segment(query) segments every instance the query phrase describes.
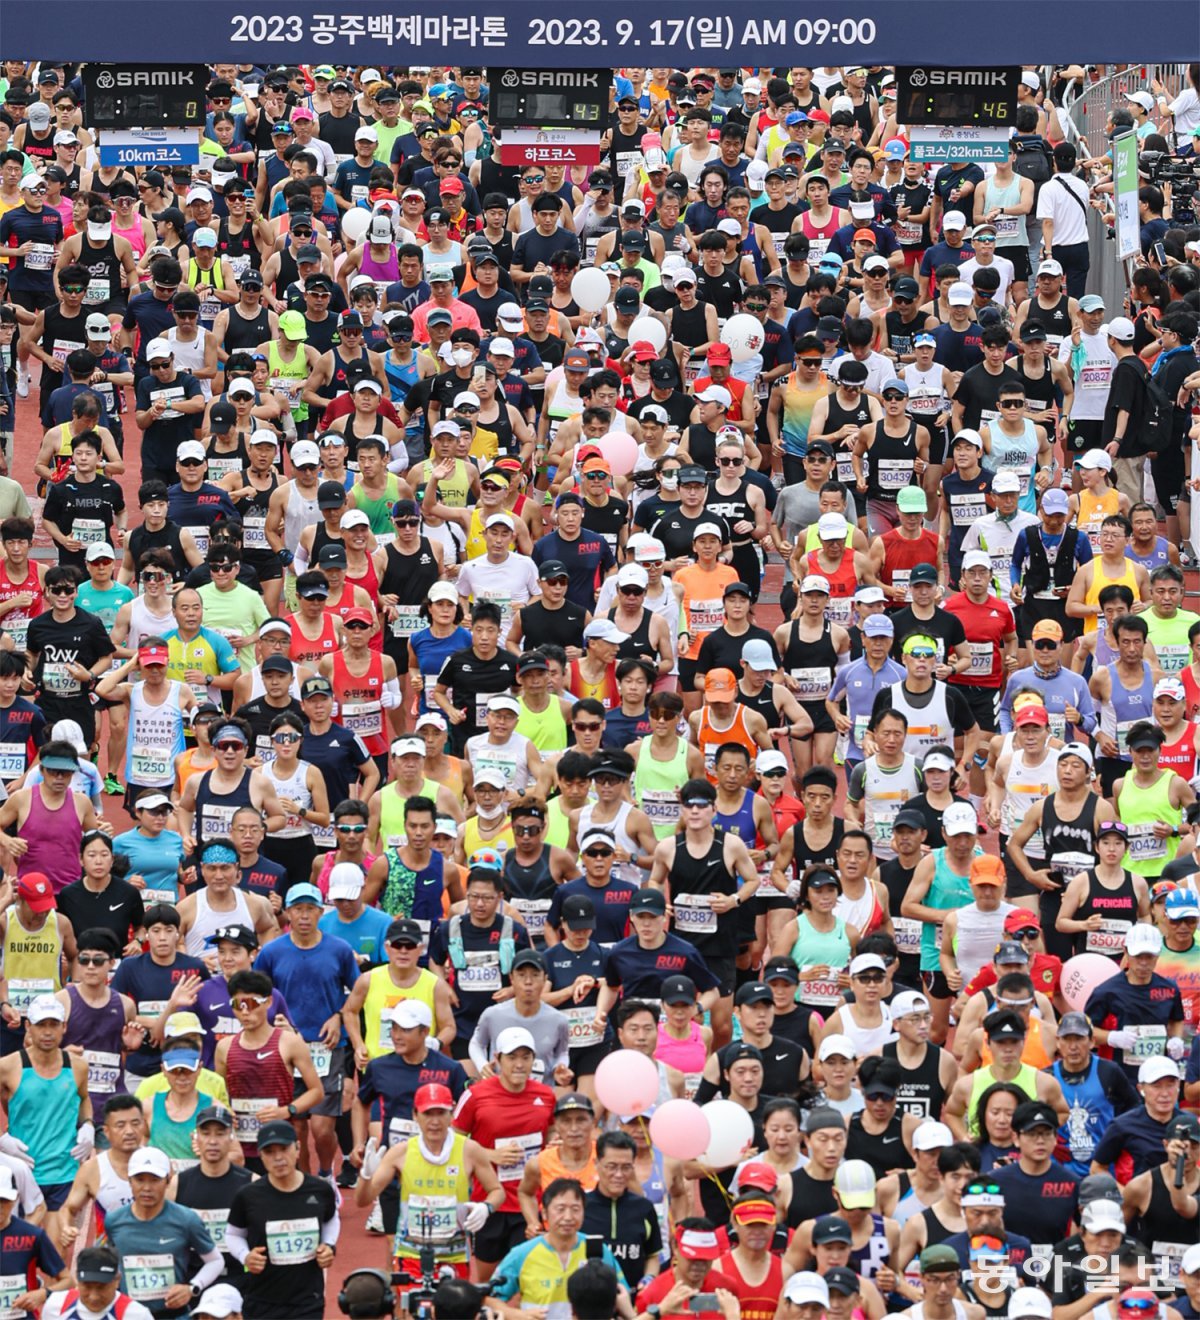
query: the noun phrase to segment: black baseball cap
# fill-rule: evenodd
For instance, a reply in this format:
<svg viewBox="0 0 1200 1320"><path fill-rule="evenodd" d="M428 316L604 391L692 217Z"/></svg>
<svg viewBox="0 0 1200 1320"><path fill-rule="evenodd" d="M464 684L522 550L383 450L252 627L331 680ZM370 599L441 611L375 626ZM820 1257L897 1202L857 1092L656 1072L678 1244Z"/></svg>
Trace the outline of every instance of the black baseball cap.
<svg viewBox="0 0 1200 1320"><path fill-rule="evenodd" d="M651 912L664 915L666 911L666 900L662 890L646 887L637 891L630 901L628 910L632 914L644 912Z"/></svg>
<svg viewBox="0 0 1200 1320"><path fill-rule="evenodd" d="M409 943L419 948L423 941L424 934L420 925L416 920L409 918L398 918L391 923L387 929L385 936L385 943L397 946L404 943Z"/></svg>
<svg viewBox="0 0 1200 1320"><path fill-rule="evenodd" d="M797 964L789 957L778 957L770 960L763 969L763 982L779 979L784 980L792 984L798 984L799 978Z"/></svg>
<svg viewBox="0 0 1200 1320"><path fill-rule="evenodd" d="M570 896L563 901L561 912L562 923L569 929L576 931L595 928L596 923L595 906L586 895L578 894Z"/></svg>
<svg viewBox="0 0 1200 1320"><path fill-rule="evenodd" d="M983 1024L986 1036L989 1040L1002 1039L1019 1039L1027 1036L1027 1028L1020 1016L1014 1010L1000 1010L993 1012L986 1017Z"/></svg>
<svg viewBox="0 0 1200 1320"><path fill-rule="evenodd" d="M237 419L237 414L234 405L225 400L220 400L212 404L209 413L209 420L210 430L215 434L226 434L233 428Z"/></svg>
<svg viewBox="0 0 1200 1320"><path fill-rule="evenodd" d="M201 1109L195 1118L195 1126L198 1128L208 1123L216 1123L228 1129L232 1129L234 1125L234 1118L230 1110L220 1104L214 1104Z"/></svg>
<svg viewBox="0 0 1200 1320"><path fill-rule="evenodd" d="M769 987L763 982L747 982L738 989L735 998L735 1005L740 1006L757 1003L773 1003L773 995Z"/></svg>
<svg viewBox="0 0 1200 1320"><path fill-rule="evenodd" d="M723 1060L723 1066L726 1070L738 1062L747 1060L763 1064L763 1053L756 1047L744 1041L734 1043L729 1048L729 1052Z"/></svg>
<svg viewBox="0 0 1200 1320"><path fill-rule="evenodd" d="M324 481L318 486L317 499L318 508L323 509L337 508L346 502L346 490L342 483L335 481Z"/></svg>
<svg viewBox="0 0 1200 1320"><path fill-rule="evenodd" d="M836 1242L853 1243L853 1234L850 1223L836 1215L822 1215L815 1220L811 1233L812 1246L823 1245Z"/></svg>
<svg viewBox="0 0 1200 1320"><path fill-rule="evenodd" d="M1058 1126L1058 1118L1056 1112L1048 1105L1034 1101L1027 1101L1018 1105L1013 1115L1012 1122L1013 1129L1018 1132L1027 1132L1039 1127L1047 1127L1055 1131Z"/></svg>
<svg viewBox="0 0 1200 1320"><path fill-rule="evenodd" d="M545 973L546 966L541 954L535 949L529 948L520 950L513 959L512 970L514 971L524 966L533 966Z"/></svg>
<svg viewBox="0 0 1200 1320"><path fill-rule="evenodd" d="M676 975L667 978L663 983L661 990L661 999L664 1004L685 1003L695 1003L697 996L697 989L692 979L684 975Z"/></svg>

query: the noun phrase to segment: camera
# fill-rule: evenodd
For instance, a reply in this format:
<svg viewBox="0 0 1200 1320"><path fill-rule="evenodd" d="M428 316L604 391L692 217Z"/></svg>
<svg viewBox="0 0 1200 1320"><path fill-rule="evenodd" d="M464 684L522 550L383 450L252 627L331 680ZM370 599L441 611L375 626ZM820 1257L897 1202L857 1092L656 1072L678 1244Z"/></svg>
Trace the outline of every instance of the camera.
<svg viewBox="0 0 1200 1320"><path fill-rule="evenodd" d="M1172 222L1179 226L1186 226L1196 223L1195 197L1200 185L1199 163L1194 159L1178 158L1165 151L1143 151L1138 158L1138 171L1148 182L1160 187L1164 184L1171 185Z"/></svg>

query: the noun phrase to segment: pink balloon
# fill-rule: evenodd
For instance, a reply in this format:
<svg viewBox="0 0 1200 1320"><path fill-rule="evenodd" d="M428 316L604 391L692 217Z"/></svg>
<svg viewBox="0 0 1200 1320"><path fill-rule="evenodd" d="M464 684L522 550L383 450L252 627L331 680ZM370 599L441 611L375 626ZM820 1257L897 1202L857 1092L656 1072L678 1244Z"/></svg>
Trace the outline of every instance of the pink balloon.
<svg viewBox="0 0 1200 1320"><path fill-rule="evenodd" d="M659 1093L659 1075L654 1061L637 1051L623 1049L610 1054L601 1061L595 1073L595 1087L597 1096L606 1109L614 1113L626 1115L642 1113L653 1105Z"/></svg>
<svg viewBox="0 0 1200 1320"><path fill-rule="evenodd" d="M675 1099L658 1106L650 1120L649 1129L653 1145L666 1156L681 1160L696 1160L707 1150L711 1137L710 1125L704 1113L693 1100Z"/></svg>
<svg viewBox="0 0 1200 1320"><path fill-rule="evenodd" d="M1085 1010L1088 998L1098 986L1115 976L1119 969L1116 961L1095 953L1082 953L1068 960L1062 969L1060 984L1064 998L1071 1008L1081 1012Z"/></svg>
<svg viewBox="0 0 1200 1320"><path fill-rule="evenodd" d="M626 475L632 471L637 457L637 442L626 432L612 431L594 442L610 465L614 475Z"/></svg>

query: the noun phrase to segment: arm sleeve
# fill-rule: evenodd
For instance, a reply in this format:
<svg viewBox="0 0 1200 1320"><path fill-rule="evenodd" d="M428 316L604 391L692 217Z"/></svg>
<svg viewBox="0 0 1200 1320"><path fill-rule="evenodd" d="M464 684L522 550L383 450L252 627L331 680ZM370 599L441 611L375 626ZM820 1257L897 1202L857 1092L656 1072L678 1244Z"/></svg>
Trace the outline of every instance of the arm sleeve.
<svg viewBox="0 0 1200 1320"><path fill-rule="evenodd" d="M225 1240L225 1249L239 1264L243 1264L250 1250L245 1228L228 1223L226 1227Z"/></svg>
<svg viewBox="0 0 1200 1320"><path fill-rule="evenodd" d="M201 1253L202 1266L191 1279L192 1286L203 1290L215 1283L222 1273L225 1267L224 1257L221 1251L214 1246L205 1252Z"/></svg>
<svg viewBox="0 0 1200 1320"><path fill-rule="evenodd" d="M491 1056L491 1031L488 1019L488 1009L482 1014L468 1045L469 1056L477 1068L481 1070L488 1062Z"/></svg>

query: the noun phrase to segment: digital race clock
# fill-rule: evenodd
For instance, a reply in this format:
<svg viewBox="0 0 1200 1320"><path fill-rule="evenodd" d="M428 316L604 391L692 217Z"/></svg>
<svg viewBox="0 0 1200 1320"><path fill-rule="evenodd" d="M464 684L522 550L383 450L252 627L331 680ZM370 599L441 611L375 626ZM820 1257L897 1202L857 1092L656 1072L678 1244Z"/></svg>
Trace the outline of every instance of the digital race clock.
<svg viewBox="0 0 1200 1320"><path fill-rule="evenodd" d="M156 127L191 127L205 124L206 90L210 76L206 65L143 65L87 64L82 71L85 106L85 120L89 126L102 130Z"/></svg>
<svg viewBox="0 0 1200 1320"><path fill-rule="evenodd" d="M1014 125L1021 70L1017 66L1002 68L946 68L923 66L897 66L897 122L902 125L926 125L992 127L1010 127Z"/></svg>

